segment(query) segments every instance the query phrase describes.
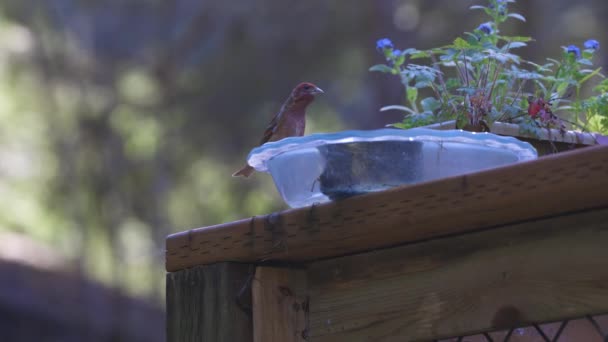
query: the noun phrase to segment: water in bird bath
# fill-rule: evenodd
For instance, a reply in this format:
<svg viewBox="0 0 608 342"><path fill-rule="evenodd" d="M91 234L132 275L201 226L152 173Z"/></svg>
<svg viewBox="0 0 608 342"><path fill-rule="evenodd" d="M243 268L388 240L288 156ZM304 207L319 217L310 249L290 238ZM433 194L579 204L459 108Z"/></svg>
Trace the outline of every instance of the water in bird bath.
<svg viewBox="0 0 608 342"><path fill-rule="evenodd" d="M518 157L512 151L504 149L498 149L481 145L473 145L454 142L434 142L424 144L422 168L418 182L453 176L514 163L518 161Z"/></svg>

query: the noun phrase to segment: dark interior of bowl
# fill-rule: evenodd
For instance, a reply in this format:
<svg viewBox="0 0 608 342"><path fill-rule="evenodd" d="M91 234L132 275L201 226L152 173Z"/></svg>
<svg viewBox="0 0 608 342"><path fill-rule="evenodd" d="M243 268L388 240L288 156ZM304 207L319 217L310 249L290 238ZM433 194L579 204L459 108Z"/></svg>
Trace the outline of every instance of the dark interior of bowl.
<svg viewBox="0 0 608 342"><path fill-rule="evenodd" d="M413 141L374 141L370 142L360 142L322 145L318 149L326 161L326 166L319 179L321 192L333 200L344 198L359 194L382 190L388 188L413 182L420 177L422 149L423 142Z"/></svg>

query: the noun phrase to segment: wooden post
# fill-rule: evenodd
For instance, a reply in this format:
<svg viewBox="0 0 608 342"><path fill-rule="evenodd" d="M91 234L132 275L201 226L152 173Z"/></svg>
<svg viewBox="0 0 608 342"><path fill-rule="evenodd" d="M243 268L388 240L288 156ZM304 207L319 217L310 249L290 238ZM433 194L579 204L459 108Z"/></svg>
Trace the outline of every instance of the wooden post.
<svg viewBox="0 0 608 342"><path fill-rule="evenodd" d="M166 280L167 302L167 342L253 342L252 323L251 316L241 307L237 303L237 296L242 294L245 300L250 299L249 283L254 269L252 265L231 263L226 262L187 269L167 274Z"/></svg>
<svg viewBox="0 0 608 342"><path fill-rule="evenodd" d="M308 334L307 324L308 308L308 297L302 294L305 290L305 271L284 268L258 267L252 287L253 315L254 319L254 342L306 342Z"/></svg>

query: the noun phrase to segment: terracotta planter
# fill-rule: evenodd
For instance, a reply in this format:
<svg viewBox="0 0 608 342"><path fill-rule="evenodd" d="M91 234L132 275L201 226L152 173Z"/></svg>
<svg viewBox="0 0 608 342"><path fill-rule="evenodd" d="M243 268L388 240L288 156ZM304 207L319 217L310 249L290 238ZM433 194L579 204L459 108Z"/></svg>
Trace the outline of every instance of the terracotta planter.
<svg viewBox="0 0 608 342"><path fill-rule="evenodd" d="M518 125L514 124L500 122L496 122L489 127L492 133L505 136L511 136L523 141L530 142L537 150L539 156L545 155L568 150L600 144L606 144L608 137L595 133L585 133L572 131L568 131L562 135L557 129L545 129L541 130L538 137L530 135L522 134ZM455 122L454 120L426 126L426 128L441 130L455 129Z"/></svg>

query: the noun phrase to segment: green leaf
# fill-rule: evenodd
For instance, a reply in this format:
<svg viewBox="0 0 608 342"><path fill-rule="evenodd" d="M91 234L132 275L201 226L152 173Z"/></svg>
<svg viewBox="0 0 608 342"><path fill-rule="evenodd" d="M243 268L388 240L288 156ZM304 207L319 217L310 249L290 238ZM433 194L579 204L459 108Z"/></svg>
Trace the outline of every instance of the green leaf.
<svg viewBox="0 0 608 342"><path fill-rule="evenodd" d="M525 36L501 36L500 38L506 41L515 42L529 42L534 40L533 38Z"/></svg>
<svg viewBox="0 0 608 342"><path fill-rule="evenodd" d="M579 59L576 61L580 64L592 66L593 64L590 60L582 58L580 59Z"/></svg>
<svg viewBox="0 0 608 342"><path fill-rule="evenodd" d="M453 43L453 47L459 49L466 49L470 47L470 45L467 41L462 38L459 37L455 39Z"/></svg>
<svg viewBox="0 0 608 342"><path fill-rule="evenodd" d="M405 61L405 56L402 54L398 55L400 56L394 56L393 54L393 61L395 68L392 69L399 69L399 68Z"/></svg>
<svg viewBox="0 0 608 342"><path fill-rule="evenodd" d="M485 51L489 57L498 61L501 63L513 62L514 63L519 64L519 56L511 53L496 52L492 50L487 50Z"/></svg>
<svg viewBox="0 0 608 342"><path fill-rule="evenodd" d="M406 123L393 123L395 124L390 124L386 126L389 127L393 127L401 129L407 129L414 128L412 127Z"/></svg>
<svg viewBox="0 0 608 342"><path fill-rule="evenodd" d="M374 71L387 73L396 74L395 70L392 68L386 65L382 64L378 64L369 68L369 71Z"/></svg>
<svg viewBox="0 0 608 342"><path fill-rule="evenodd" d="M427 80L423 80L415 83L414 87L418 89L429 87L431 87L433 83Z"/></svg>
<svg viewBox="0 0 608 342"><path fill-rule="evenodd" d="M524 47L528 45L524 42L510 42L505 45L505 48L511 49L516 48Z"/></svg>
<svg viewBox="0 0 608 342"><path fill-rule="evenodd" d="M509 15L508 13L508 17L514 18L523 22L526 22L526 20L521 14L515 13L510 13Z"/></svg>
<svg viewBox="0 0 608 342"><path fill-rule="evenodd" d="M421 104L424 111L427 112L425 111L433 112L441 107L441 102L436 99L437 98L432 97L428 97L422 100L421 99Z"/></svg>
<svg viewBox="0 0 608 342"><path fill-rule="evenodd" d="M512 73L514 76L519 79L540 79L543 77L542 75L537 73L524 70L523 70Z"/></svg>
<svg viewBox="0 0 608 342"><path fill-rule="evenodd" d="M521 111L521 110L518 106L514 106L507 104L506 103L503 107L503 110L509 119L510 118L517 116Z"/></svg>
<svg viewBox="0 0 608 342"><path fill-rule="evenodd" d="M586 49L582 51L582 57L586 59L591 59L593 58L594 50L593 50Z"/></svg>
<svg viewBox="0 0 608 342"><path fill-rule="evenodd" d="M483 36L481 40L479 37L473 33L467 32L465 32L465 39L468 45L468 49L473 49L480 50L487 47L492 47L494 46L492 42L486 37L488 36Z"/></svg>
<svg viewBox="0 0 608 342"><path fill-rule="evenodd" d="M564 105L566 106L560 106L554 109L555 112L560 111L571 110L573 107L569 105Z"/></svg>
<svg viewBox="0 0 608 342"><path fill-rule="evenodd" d="M602 68L600 67L599 67L587 75L579 81L579 84L582 84L591 78L596 75L600 72Z"/></svg>
<svg viewBox="0 0 608 342"><path fill-rule="evenodd" d="M458 88L457 90L466 94L470 96L474 95L477 93L478 89L475 87L460 87L462 88Z"/></svg>
<svg viewBox="0 0 608 342"><path fill-rule="evenodd" d="M424 113L420 114L406 116L402 122L394 125L396 127L407 129L417 127L426 126L431 124L436 123L436 117L431 113Z"/></svg>
<svg viewBox="0 0 608 342"><path fill-rule="evenodd" d="M403 111L407 112L411 114L416 114L416 112L410 108L408 107L397 105L391 105L383 107L379 110L382 112L392 110L396 110Z"/></svg>
<svg viewBox="0 0 608 342"><path fill-rule="evenodd" d="M547 93L547 90L545 86L540 80L536 79L534 79L534 82L538 88L540 88L542 93Z"/></svg>
<svg viewBox="0 0 608 342"><path fill-rule="evenodd" d="M389 47L385 48L383 50L384 55L387 60L391 59L391 58L393 54L393 48Z"/></svg>
<svg viewBox="0 0 608 342"><path fill-rule="evenodd" d="M480 44L479 37L473 33L469 32L464 32L464 36L465 34L467 37L467 42L472 45L476 45L479 46Z"/></svg>
<svg viewBox="0 0 608 342"><path fill-rule="evenodd" d="M470 6L469 9L472 10L478 9L485 10L486 8L485 6L475 5L474 6Z"/></svg>
<svg viewBox="0 0 608 342"><path fill-rule="evenodd" d="M414 48L407 48L409 49L405 49L402 53L404 55L410 55L415 54L421 52L421 51Z"/></svg>
<svg viewBox="0 0 608 342"><path fill-rule="evenodd" d="M406 93L408 102L411 104L415 103L417 99L418 95L418 89L414 87L408 87Z"/></svg>
<svg viewBox="0 0 608 342"><path fill-rule="evenodd" d="M570 85L570 84L566 82L561 82L563 83L559 83L556 89L556 93L559 94L564 94L567 89Z"/></svg>
<svg viewBox="0 0 608 342"><path fill-rule="evenodd" d="M450 78L446 80L446 88L449 89L453 89L457 88L461 86L461 83L459 79L457 78Z"/></svg>
<svg viewBox="0 0 608 342"><path fill-rule="evenodd" d="M604 79L603 81L599 83L596 87L593 88L594 91L603 93L608 92L608 79ZM606 114L608 115L608 111Z"/></svg>
<svg viewBox="0 0 608 342"><path fill-rule="evenodd" d="M415 53L411 54L411 59L427 58L431 56L430 55L428 52L424 51L418 51Z"/></svg>
<svg viewBox="0 0 608 342"><path fill-rule="evenodd" d="M553 63L548 63L544 65L540 65L530 61L525 61L523 62L533 66L540 72L549 72L552 70L550 69L553 65Z"/></svg>

